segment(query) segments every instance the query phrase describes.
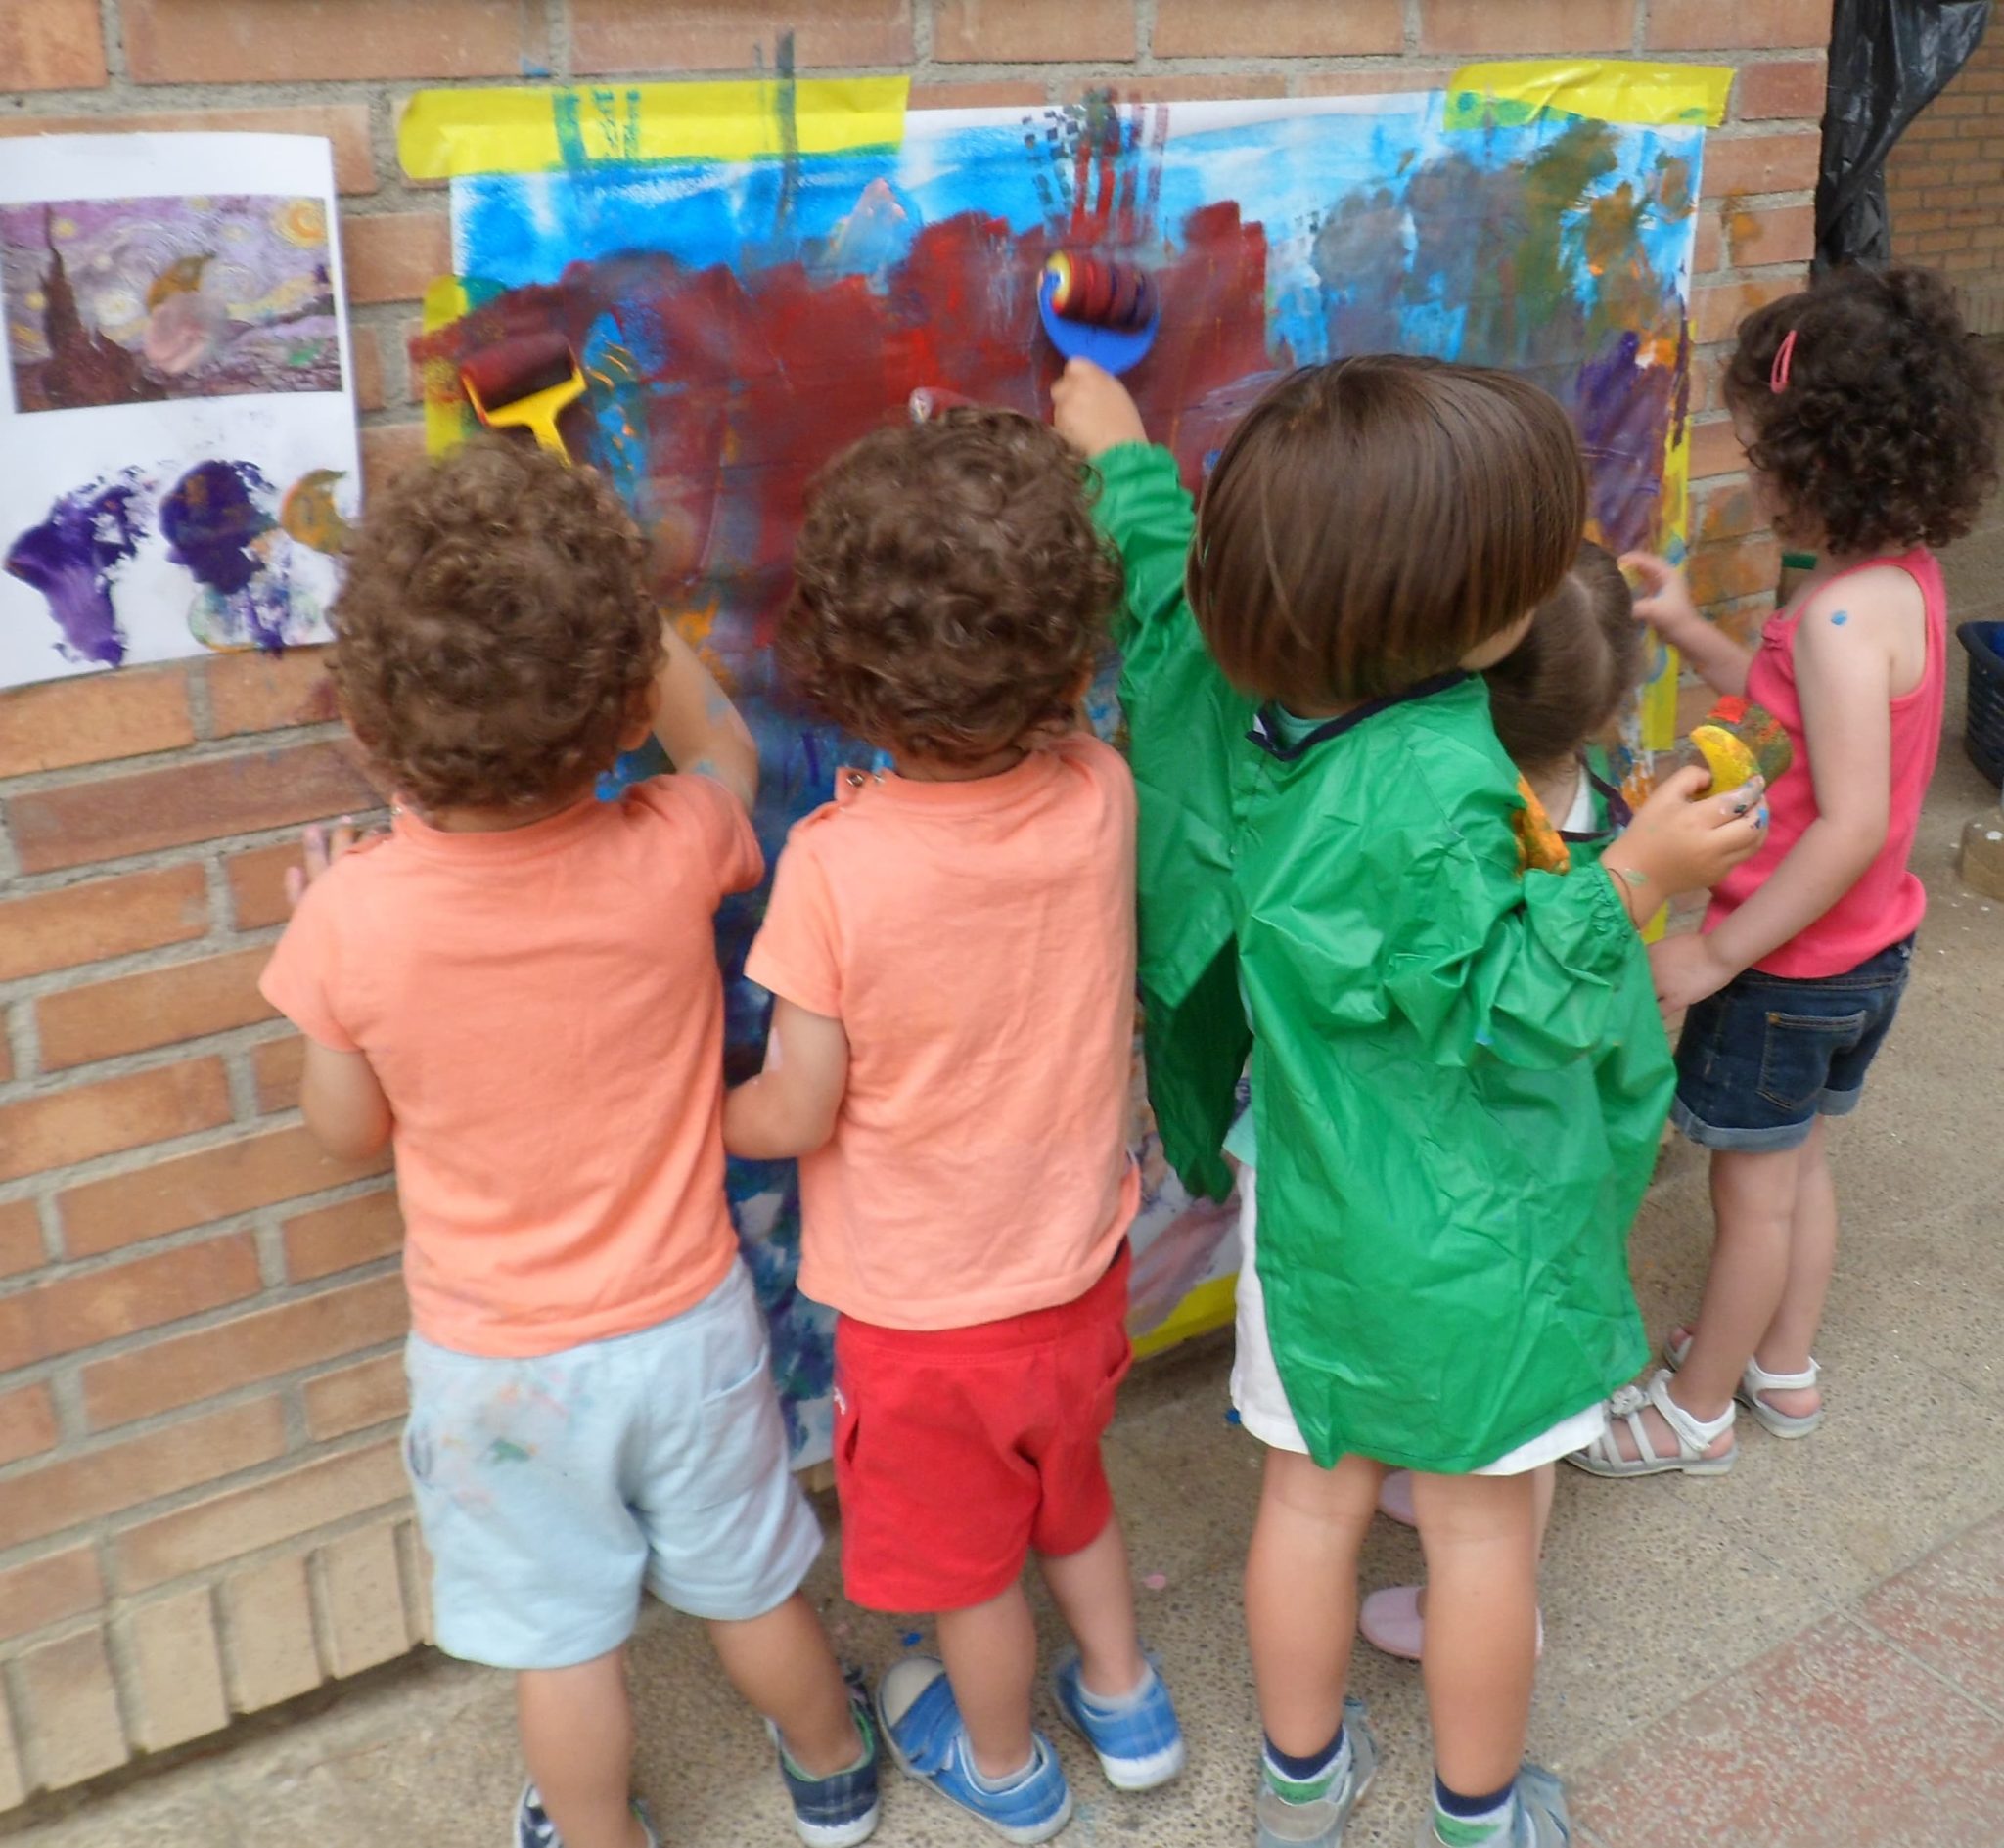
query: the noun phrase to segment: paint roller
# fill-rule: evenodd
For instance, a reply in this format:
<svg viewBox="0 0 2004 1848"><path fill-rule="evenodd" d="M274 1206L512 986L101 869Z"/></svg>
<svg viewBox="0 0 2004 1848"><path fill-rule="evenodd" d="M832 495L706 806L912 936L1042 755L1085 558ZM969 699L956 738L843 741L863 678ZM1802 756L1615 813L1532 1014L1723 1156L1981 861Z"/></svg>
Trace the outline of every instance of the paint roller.
<svg viewBox="0 0 2004 1848"><path fill-rule="evenodd" d="M586 382L566 335L557 331L512 335L462 361L459 381L481 425L495 430L525 428L539 445L569 460L569 453L557 427L560 415L586 392Z"/></svg>
<svg viewBox="0 0 2004 1848"><path fill-rule="evenodd" d="M1151 348L1160 319L1159 292L1150 274L1136 266L1078 252L1058 252L1046 262L1038 290L1039 316L1054 346L1068 358L1084 358L1116 375L1134 366Z"/></svg>

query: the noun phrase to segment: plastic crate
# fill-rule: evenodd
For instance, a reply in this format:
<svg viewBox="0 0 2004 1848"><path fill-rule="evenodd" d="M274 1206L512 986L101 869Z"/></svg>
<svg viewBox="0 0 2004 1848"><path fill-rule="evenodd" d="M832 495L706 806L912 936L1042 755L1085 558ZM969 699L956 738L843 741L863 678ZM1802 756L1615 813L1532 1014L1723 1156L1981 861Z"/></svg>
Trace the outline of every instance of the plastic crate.
<svg viewBox="0 0 2004 1848"><path fill-rule="evenodd" d="M1975 765L1990 782L2004 787L2004 620L1966 621L1958 627L1958 638L1968 654L1966 751Z"/></svg>

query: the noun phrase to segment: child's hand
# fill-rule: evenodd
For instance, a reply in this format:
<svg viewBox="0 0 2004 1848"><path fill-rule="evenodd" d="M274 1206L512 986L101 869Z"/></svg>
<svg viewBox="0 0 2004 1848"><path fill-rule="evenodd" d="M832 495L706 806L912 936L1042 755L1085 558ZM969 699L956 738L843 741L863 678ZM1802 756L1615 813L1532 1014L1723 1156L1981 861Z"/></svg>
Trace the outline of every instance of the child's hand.
<svg viewBox="0 0 2004 1848"><path fill-rule="evenodd" d="M1634 602L1634 615L1673 646L1684 647L1684 639L1695 629L1705 628L1705 619L1693 600L1683 572L1661 557L1644 552L1625 554L1618 562L1621 568L1641 580L1641 588Z"/></svg>
<svg viewBox="0 0 2004 1848"><path fill-rule="evenodd" d="M1059 433L1089 461L1119 444L1148 441L1146 430L1132 397L1116 378L1087 360L1072 358L1052 391L1054 424Z"/></svg>
<svg viewBox="0 0 2004 1848"><path fill-rule="evenodd" d="M1638 812L1632 824L1603 856L1603 864L1641 901L1644 916L1675 894L1715 884L1730 869L1758 850L1765 838L1768 815L1762 779L1756 778L1722 796L1704 796L1709 774L1699 766L1688 766L1662 783Z"/></svg>
<svg viewBox="0 0 2004 1848"><path fill-rule="evenodd" d="M1661 940L1649 949L1653 984L1660 1006L1666 1015L1681 1012L1715 993L1740 972L1718 954L1711 934L1695 932Z"/></svg>
<svg viewBox="0 0 2004 1848"><path fill-rule="evenodd" d="M285 884L289 905L296 910L309 885L324 877L335 863L357 844L358 833L352 818L344 817L329 832L317 824L306 827L302 836L302 866L288 868Z"/></svg>

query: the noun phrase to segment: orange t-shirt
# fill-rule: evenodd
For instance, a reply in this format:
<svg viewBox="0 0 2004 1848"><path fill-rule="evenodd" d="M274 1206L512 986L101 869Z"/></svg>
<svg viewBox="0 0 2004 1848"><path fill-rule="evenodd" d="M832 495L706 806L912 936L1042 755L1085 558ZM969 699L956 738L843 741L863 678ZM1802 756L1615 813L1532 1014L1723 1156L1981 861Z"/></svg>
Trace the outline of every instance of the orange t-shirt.
<svg viewBox="0 0 2004 1848"><path fill-rule="evenodd" d="M711 923L722 897L757 882L763 860L743 806L710 778L678 775L647 781L612 803L586 799L551 817L506 833L447 834L400 812L390 836L345 856L309 889L260 980L264 996L316 1042L364 1054L389 1101L405 1243L405 1273L417 1331L447 1349L505 1358L542 1354L650 1327L695 1305L724 1279L737 1249L725 1199L721 1121L723 1003Z"/></svg>
<svg viewBox="0 0 2004 1848"><path fill-rule="evenodd" d="M794 828L746 974L805 1010L842 1019L851 1047L846 1089L831 1143L800 1162L803 1293L854 1318L894 1329L947 1329L1006 1318L1076 1299L1106 1272L1138 1207L1138 1178L1125 1149L1133 1039L1135 793L1125 762L1103 743L1080 735L1036 751L1007 773L971 782L926 783L842 771L836 798Z"/></svg>

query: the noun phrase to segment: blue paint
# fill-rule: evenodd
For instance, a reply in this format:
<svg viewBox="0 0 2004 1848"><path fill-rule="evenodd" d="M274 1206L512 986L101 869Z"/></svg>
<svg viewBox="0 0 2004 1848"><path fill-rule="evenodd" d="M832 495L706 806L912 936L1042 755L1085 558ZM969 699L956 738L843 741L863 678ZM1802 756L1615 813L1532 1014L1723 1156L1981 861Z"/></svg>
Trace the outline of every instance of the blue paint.
<svg viewBox="0 0 2004 1848"><path fill-rule="evenodd" d="M1830 619L1833 626L1843 626L1848 621L1848 612L1841 610L1833 613Z"/></svg>
<svg viewBox="0 0 2004 1848"><path fill-rule="evenodd" d="M111 667L122 663L126 644L111 598L114 581L135 555L144 531L143 511L135 473L127 473L57 498L45 519L20 534L4 557L4 570L44 595L60 635L60 649L74 658Z"/></svg>

